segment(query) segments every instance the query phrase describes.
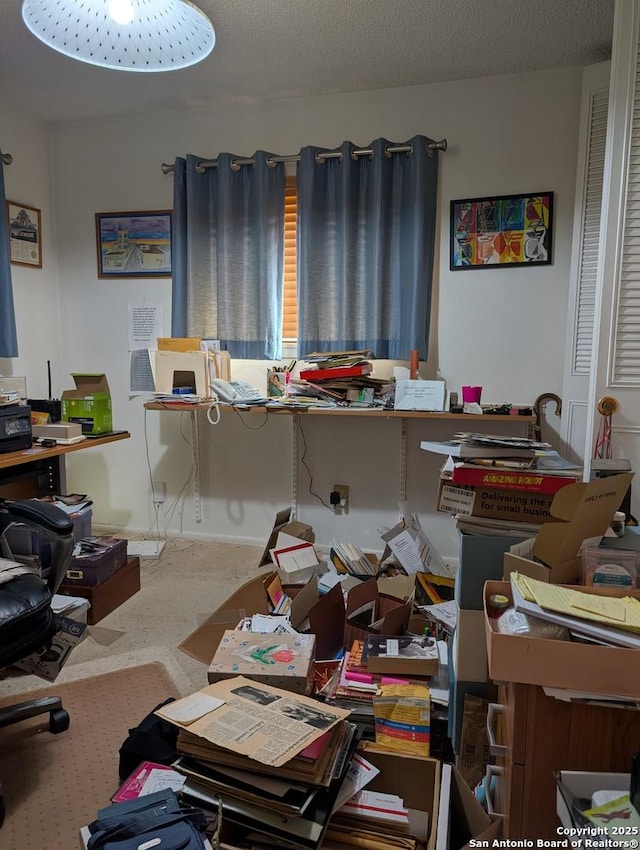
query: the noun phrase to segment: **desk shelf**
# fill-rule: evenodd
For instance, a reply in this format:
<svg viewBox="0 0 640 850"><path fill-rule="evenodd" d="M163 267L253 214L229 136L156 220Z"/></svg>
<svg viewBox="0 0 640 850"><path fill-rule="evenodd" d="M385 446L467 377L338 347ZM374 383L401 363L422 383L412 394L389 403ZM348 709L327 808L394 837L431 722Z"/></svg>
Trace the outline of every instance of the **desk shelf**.
<svg viewBox="0 0 640 850"><path fill-rule="evenodd" d="M0 494L12 498L26 498L31 496L64 492L64 456L71 453L130 438L130 432L92 438L70 445L59 445L52 447L45 447L35 444L30 448L19 451L9 452L0 454Z"/></svg>
<svg viewBox="0 0 640 850"><path fill-rule="evenodd" d="M536 420L536 415L471 414L443 412L390 410L376 408L342 407L338 408L322 407L299 408L231 405L219 403L218 407L222 415L232 412L237 412L243 415L290 416L292 424L293 475L291 485L293 516L297 515L297 429L299 418L322 416L332 418L395 420L401 423L401 432L399 487L399 499L402 504L406 498L406 449L408 420L427 420L431 422L469 423L478 422L508 422L515 426L523 425L527 427L527 434ZM214 402L203 402L192 404L181 402L163 402L151 401L144 404L144 409L184 413L189 413L191 418L193 462L194 508L197 523L201 522L201 512L199 482L198 412L209 411Z"/></svg>

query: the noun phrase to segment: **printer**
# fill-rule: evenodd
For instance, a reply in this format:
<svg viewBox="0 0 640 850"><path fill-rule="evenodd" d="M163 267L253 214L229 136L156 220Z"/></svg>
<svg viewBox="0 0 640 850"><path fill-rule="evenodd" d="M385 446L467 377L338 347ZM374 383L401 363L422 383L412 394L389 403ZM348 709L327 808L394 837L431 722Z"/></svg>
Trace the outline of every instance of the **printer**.
<svg viewBox="0 0 640 850"><path fill-rule="evenodd" d="M31 407L27 405L19 404L12 404L0 406L0 453L18 451L31 448L32 440Z"/></svg>

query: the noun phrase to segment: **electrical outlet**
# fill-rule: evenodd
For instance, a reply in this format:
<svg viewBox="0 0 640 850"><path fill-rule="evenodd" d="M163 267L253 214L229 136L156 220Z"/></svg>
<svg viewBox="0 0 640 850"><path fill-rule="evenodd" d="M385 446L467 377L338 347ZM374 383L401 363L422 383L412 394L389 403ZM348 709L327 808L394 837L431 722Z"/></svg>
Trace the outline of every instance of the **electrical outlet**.
<svg viewBox="0 0 640 850"><path fill-rule="evenodd" d="M158 504L166 502L166 496L167 490L165 482L153 482L153 499L154 503Z"/></svg>
<svg viewBox="0 0 640 850"><path fill-rule="evenodd" d="M349 486L341 484L336 484L332 487L334 492L338 493L339 499L339 503L335 507L340 506L344 510L348 509L349 495Z"/></svg>

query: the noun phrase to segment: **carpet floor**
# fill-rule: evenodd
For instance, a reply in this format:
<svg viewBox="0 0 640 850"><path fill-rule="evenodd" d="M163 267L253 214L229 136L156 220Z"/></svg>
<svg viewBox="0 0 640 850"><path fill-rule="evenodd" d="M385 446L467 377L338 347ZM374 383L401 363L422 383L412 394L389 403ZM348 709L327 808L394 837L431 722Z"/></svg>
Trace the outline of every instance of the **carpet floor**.
<svg viewBox="0 0 640 850"><path fill-rule="evenodd" d="M76 680L62 685L54 685L29 693L28 697L52 695L60 696L71 717L68 731L53 735L48 730L48 715L32 718L2 729L0 737L0 772L3 784L6 819L0 831L0 845L7 850L70 850L79 846L79 828L95 819L97 808L107 805L118 786L118 751L128 734L128 730L167 697L180 695L166 667L158 661ZM15 701L4 698L0 705Z"/></svg>

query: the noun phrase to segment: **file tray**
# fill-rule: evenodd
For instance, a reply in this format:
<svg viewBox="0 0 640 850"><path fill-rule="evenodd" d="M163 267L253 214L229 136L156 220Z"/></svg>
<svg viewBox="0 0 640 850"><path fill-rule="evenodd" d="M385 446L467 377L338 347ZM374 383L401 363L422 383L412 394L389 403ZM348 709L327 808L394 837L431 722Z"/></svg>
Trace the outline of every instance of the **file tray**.
<svg viewBox="0 0 640 850"><path fill-rule="evenodd" d="M504 594L513 602L510 582L487 581L484 588L484 615L489 674L493 682L515 682L549 687L614 695L625 698L640 699L640 650L634 649L505 634L495 632L487 612L487 599L494 594ZM640 592L627 589L579 587L581 592L610 597L632 596L640 601Z"/></svg>

